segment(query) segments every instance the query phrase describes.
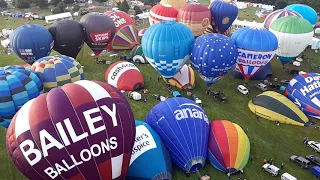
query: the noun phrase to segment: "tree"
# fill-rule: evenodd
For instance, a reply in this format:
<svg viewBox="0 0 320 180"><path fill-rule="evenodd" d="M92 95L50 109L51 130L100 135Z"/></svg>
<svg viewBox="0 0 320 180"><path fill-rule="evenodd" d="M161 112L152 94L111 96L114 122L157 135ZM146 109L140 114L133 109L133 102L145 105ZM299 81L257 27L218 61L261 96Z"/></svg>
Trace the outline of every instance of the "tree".
<svg viewBox="0 0 320 180"><path fill-rule="evenodd" d="M15 5L18 9L23 9L30 8L30 4L32 4L27 0L16 0Z"/></svg>
<svg viewBox="0 0 320 180"><path fill-rule="evenodd" d="M141 2L142 2L146 5L154 6L155 5L161 1L159 0L141 0Z"/></svg>
<svg viewBox="0 0 320 180"><path fill-rule="evenodd" d="M72 7L72 11L76 12L80 10L80 6L79 5L75 5Z"/></svg>
<svg viewBox="0 0 320 180"><path fill-rule="evenodd" d="M74 3L74 0L64 0L62 1L66 4L70 4Z"/></svg>
<svg viewBox="0 0 320 180"><path fill-rule="evenodd" d="M40 7L42 9L48 8L48 1L46 0L33 0L32 2L36 5Z"/></svg>
<svg viewBox="0 0 320 180"><path fill-rule="evenodd" d="M135 15L143 13L140 7L138 6L134 6Z"/></svg>
<svg viewBox="0 0 320 180"><path fill-rule="evenodd" d="M3 0L0 0L0 7L2 8L6 8L7 7L7 3Z"/></svg>
<svg viewBox="0 0 320 180"><path fill-rule="evenodd" d="M122 11L123 11L127 13L130 9L130 7L127 2L126 0L121 1L123 2L119 2L118 1L117 6L121 12Z"/></svg>
<svg viewBox="0 0 320 180"><path fill-rule="evenodd" d="M51 4L54 6L56 6L61 2L63 1L61 0L51 0Z"/></svg>
<svg viewBox="0 0 320 180"><path fill-rule="evenodd" d="M55 7L54 9L53 7L52 14L57 14L62 13L60 8L59 7Z"/></svg>
<svg viewBox="0 0 320 180"><path fill-rule="evenodd" d="M60 12L63 13L61 12L65 12L67 5L63 2L59 2L61 3L58 3L57 7L60 8Z"/></svg>
<svg viewBox="0 0 320 180"><path fill-rule="evenodd" d="M275 6L274 10L281 9L285 8L286 7L288 3L287 0L276 0L274 6L275 4Z"/></svg>

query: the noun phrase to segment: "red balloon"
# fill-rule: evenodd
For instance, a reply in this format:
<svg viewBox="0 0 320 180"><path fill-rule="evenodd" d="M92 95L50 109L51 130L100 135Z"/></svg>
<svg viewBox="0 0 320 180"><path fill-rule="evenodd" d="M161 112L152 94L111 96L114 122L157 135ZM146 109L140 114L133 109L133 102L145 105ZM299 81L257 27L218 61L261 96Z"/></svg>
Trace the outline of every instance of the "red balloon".
<svg viewBox="0 0 320 180"><path fill-rule="evenodd" d="M53 179L57 180L68 179L108 180L115 179L124 179L128 168L135 136L135 123L132 111L125 97L114 87L102 82L82 80L74 83L70 83L65 85L60 88L55 88L47 93L27 102L15 116L8 129L6 139L7 150L16 167L29 179L36 180L44 180Z"/></svg>

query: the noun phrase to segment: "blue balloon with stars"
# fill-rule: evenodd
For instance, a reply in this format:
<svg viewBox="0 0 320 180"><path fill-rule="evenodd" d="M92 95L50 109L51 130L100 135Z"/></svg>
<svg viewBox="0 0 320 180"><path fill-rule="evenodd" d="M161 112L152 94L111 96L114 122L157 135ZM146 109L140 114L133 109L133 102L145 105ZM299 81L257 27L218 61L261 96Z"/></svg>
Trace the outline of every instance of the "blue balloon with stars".
<svg viewBox="0 0 320 180"><path fill-rule="evenodd" d="M215 83L219 80L232 69L235 65L237 60L238 52L237 48L234 42L230 38L226 36L221 34L217 34L213 33L214 34L206 34L201 36L196 39L192 47L191 60L193 67L200 72L201 78L206 82L207 86L209 86Z"/></svg>

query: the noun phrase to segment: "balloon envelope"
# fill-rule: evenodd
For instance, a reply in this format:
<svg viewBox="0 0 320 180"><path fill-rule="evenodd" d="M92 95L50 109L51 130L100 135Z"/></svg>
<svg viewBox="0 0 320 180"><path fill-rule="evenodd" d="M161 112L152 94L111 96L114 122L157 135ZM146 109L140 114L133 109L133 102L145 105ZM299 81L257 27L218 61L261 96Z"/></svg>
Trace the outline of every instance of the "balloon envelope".
<svg viewBox="0 0 320 180"><path fill-rule="evenodd" d="M135 143L133 147L132 154L130 162L130 165L126 179L129 180L155 180L172 179L172 164L170 155L165 146L161 140L159 136L148 124L138 120L136 120L136 132Z"/></svg>
<svg viewBox="0 0 320 180"><path fill-rule="evenodd" d="M267 64L269 63L274 56L277 48L278 48L278 41L275 35L266 29L265 28L251 27L246 27L238 30L230 37L235 43L238 49L239 55L238 53L237 65L246 80L249 80L250 78Z"/></svg>
<svg viewBox="0 0 320 180"><path fill-rule="evenodd" d="M108 15L101 13L92 12L85 15L80 19L80 23L83 27L85 31L85 41L86 43L91 49L95 54L97 56L103 51L112 40L115 34L115 25L111 18Z"/></svg>
<svg viewBox="0 0 320 180"><path fill-rule="evenodd" d="M300 14L292 10L280 9L277 10L272 12L266 17L266 18L264 22L264 27L267 29L269 29L270 25L276 20L282 17L293 16L303 17Z"/></svg>
<svg viewBox="0 0 320 180"><path fill-rule="evenodd" d="M22 26L21 26L14 30L10 37L10 45L15 54L20 57L20 58L26 62L31 65L37 60L41 58L49 55L54 45L54 42L52 37L50 33L44 26L33 24L27 24Z"/></svg>
<svg viewBox="0 0 320 180"><path fill-rule="evenodd" d="M186 5L186 1L184 0L161 0L160 3L161 4L167 4L172 6L177 9L180 9L185 3Z"/></svg>
<svg viewBox="0 0 320 180"><path fill-rule="evenodd" d="M311 7L307 5L303 4L293 4L286 7L285 8L285 9L290 10L292 10L298 13L305 19L310 22L313 26L317 23L318 19L318 16L316 11Z"/></svg>
<svg viewBox="0 0 320 180"><path fill-rule="evenodd" d="M18 66L7 66L3 67L0 67L0 100L1 98L0 107L0 126L7 128L9 125L11 120L18 110L27 102L31 99L35 98L43 93L43 83L35 73L29 68Z"/></svg>
<svg viewBox="0 0 320 180"><path fill-rule="evenodd" d="M60 88L52 89L49 93L43 94L25 104L15 116L7 132L6 140L8 152L14 164L28 179L35 179L39 180L50 179L104 179L108 180L115 179L124 179L129 165L135 134L135 127L133 114L129 104L124 96L115 88L103 82L82 80L75 83L67 84Z"/></svg>
<svg viewBox="0 0 320 180"><path fill-rule="evenodd" d="M148 28L142 38L142 46L143 52L146 58L151 65L165 78L171 79L182 67L189 58L191 50L191 46L194 40L194 36L191 30L186 26L180 23L172 21L162 21L162 22L155 24Z"/></svg>
<svg viewBox="0 0 320 180"><path fill-rule="evenodd" d="M160 22L166 20L176 21L177 16L178 14L178 10L174 7L168 4L158 4L154 6L150 9L149 17L149 21L150 25L152 25Z"/></svg>
<svg viewBox="0 0 320 180"><path fill-rule="evenodd" d="M201 107L193 101L186 98L171 98L160 103L151 109L146 118L146 122L156 131L161 138L168 149L174 163L185 172L194 172L200 169L205 165L207 154L207 149L209 125L208 117Z"/></svg>
<svg viewBox="0 0 320 180"><path fill-rule="evenodd" d="M167 82L172 86L174 86L180 89L185 90L190 90L194 88L195 84L195 78L194 71L191 66L189 66L185 64L177 74L171 79ZM164 80L166 81L165 78Z"/></svg>
<svg viewBox="0 0 320 180"><path fill-rule="evenodd" d="M320 94L318 93L320 90L320 74L318 73L304 73L302 74L297 76L292 79L288 85L285 93L288 98L293 102L308 116L314 117L320 119Z"/></svg>
<svg viewBox="0 0 320 180"><path fill-rule="evenodd" d="M54 45L53 49L58 52L62 55L66 55L71 57L76 58L81 49L82 49L85 37L84 31L82 25L79 23L73 20L59 20L61 21L57 21L48 29L54 39Z"/></svg>
<svg viewBox="0 0 320 180"><path fill-rule="evenodd" d="M234 42L228 37L224 35L220 34L206 34L197 38L194 43L192 47L191 60L192 64L196 70L198 70L202 79L208 84L206 85L211 85L215 83L219 80L233 68L237 60L238 55L238 51L236 46Z"/></svg>

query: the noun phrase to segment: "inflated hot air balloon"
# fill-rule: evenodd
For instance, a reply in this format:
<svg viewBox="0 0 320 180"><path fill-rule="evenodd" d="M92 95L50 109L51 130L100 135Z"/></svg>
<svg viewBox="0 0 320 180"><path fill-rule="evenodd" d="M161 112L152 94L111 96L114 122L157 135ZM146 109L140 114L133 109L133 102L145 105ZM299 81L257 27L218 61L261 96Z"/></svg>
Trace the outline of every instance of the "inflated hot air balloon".
<svg viewBox="0 0 320 180"><path fill-rule="evenodd" d="M210 24L209 24L205 30L204 30L203 34L215 33L213 32L215 32ZM223 34L229 37L232 35L232 31L231 27L227 29Z"/></svg>
<svg viewBox="0 0 320 180"><path fill-rule="evenodd" d="M236 124L226 120L216 120L211 123L209 134L208 153L208 158L211 164L217 169L223 172L229 173L231 174L243 169L247 164L249 159L250 151L250 142L246 134L240 126Z"/></svg>
<svg viewBox="0 0 320 180"><path fill-rule="evenodd" d="M138 37L138 30L136 26L135 22L130 16L130 15L122 11L116 10L109 10L104 13L111 17L114 23L116 28L115 31L115 36L114 36L112 41L107 47L107 49L112 50L119 50L132 49L135 45L139 44Z"/></svg>
<svg viewBox="0 0 320 180"><path fill-rule="evenodd" d="M264 22L264 27L267 29L269 29L270 25L276 20L282 17L293 16L303 17L300 14L292 10L281 9L277 9L279 10L274 11L267 16Z"/></svg>
<svg viewBox="0 0 320 180"><path fill-rule="evenodd" d="M195 77L194 72L191 66L189 66L185 64L177 74L171 79L167 82L172 86L174 86L180 89L185 90L190 90L194 88L195 84ZM165 78L164 80L166 81Z"/></svg>
<svg viewBox="0 0 320 180"><path fill-rule="evenodd" d="M239 55L238 53L237 65L243 75L243 76L246 81L250 79L250 78L267 64L269 63L274 56L277 48L278 48L278 44L277 37L272 33L265 28L251 27L246 27L238 30L230 37L235 43L238 49Z"/></svg>
<svg viewBox="0 0 320 180"><path fill-rule="evenodd" d="M50 33L44 26L33 24L27 24L21 26L14 30L12 34L10 36L10 45L15 54L20 57L20 58L26 62L31 65L38 59L49 55L54 45L54 42L52 37Z"/></svg>
<svg viewBox="0 0 320 180"><path fill-rule="evenodd" d="M97 56L103 51L112 40L115 34L115 25L112 19L107 15L102 13L93 12L85 15L80 19L80 23L83 27L85 31L85 41L86 43L91 49L95 54Z"/></svg>
<svg viewBox="0 0 320 180"><path fill-rule="evenodd" d="M186 5L186 0L161 0L160 3L161 4L166 4L170 5L179 10L185 3Z"/></svg>
<svg viewBox="0 0 320 180"><path fill-rule="evenodd" d="M288 98L293 102L308 116L314 117L320 119L320 93L319 95L320 89L320 74L318 73L303 73L291 80L286 89L285 93Z"/></svg>
<svg viewBox="0 0 320 180"><path fill-rule="evenodd" d="M311 7L307 5L303 4L293 4L286 7L285 8L285 9L290 10L292 10L298 13L305 19L310 22L314 27L318 20L318 16L316 11Z"/></svg>
<svg viewBox="0 0 320 180"><path fill-rule="evenodd" d="M202 35L204 30L205 30L210 23L211 19L211 13L209 9L205 6L200 4L188 4L189 3L186 4L180 8L179 13L178 11L177 21L182 23L186 25L187 27L191 29L195 37Z"/></svg>
<svg viewBox="0 0 320 180"><path fill-rule="evenodd" d="M132 63L125 61L120 61L113 63L107 70L105 75L105 79L107 83L112 85L118 89L120 90L131 91L136 91L144 88L144 82L143 77L141 73L137 67Z"/></svg>
<svg viewBox="0 0 320 180"><path fill-rule="evenodd" d="M155 24L148 28L142 38L142 47L144 54L148 61L164 78L169 79L173 77L182 67L189 58L191 50L191 46L194 40L194 36L191 30L186 26L180 23L172 21L162 21L162 22Z"/></svg>
<svg viewBox="0 0 320 180"><path fill-rule="evenodd" d="M272 75L271 62L270 62L267 64L261 69L250 78L252 80L264 80L270 78L272 78ZM232 72L232 76L236 78L244 79L243 75L242 75L241 71L237 65L233 70Z"/></svg>
<svg viewBox="0 0 320 180"><path fill-rule="evenodd" d="M149 16L149 21L150 25L152 25L160 22L165 20L176 21L177 16L178 14L178 10L174 7L168 4L158 4L154 6L150 9Z"/></svg>
<svg viewBox="0 0 320 180"><path fill-rule="evenodd" d="M278 19L272 23L269 29L272 33L274 33L278 40L278 45L277 54L280 60L283 65L291 61L297 57L308 45L311 41L314 34L313 26L306 20L302 18L294 16L283 17Z"/></svg>
<svg viewBox="0 0 320 180"><path fill-rule="evenodd" d="M15 116L7 131L6 142L8 152L13 162L23 175L30 179L44 180L49 179L102 179L106 180L117 179L124 179L128 168L135 136L135 127L133 113L128 102L121 92L112 86L102 82L82 80L75 83L66 84L60 88L54 88L49 93L43 94L25 104Z"/></svg>
<svg viewBox="0 0 320 180"><path fill-rule="evenodd" d="M52 35L54 39L54 45L53 49L63 55L66 55L71 57L76 58L78 54L82 48L84 43L85 36L83 28L81 24L73 20L60 20L62 21L57 21L48 29L49 31Z"/></svg>
<svg viewBox="0 0 320 180"><path fill-rule="evenodd" d="M0 67L0 97L1 101L0 104L0 126L7 128L9 125L11 120L18 110L27 102L31 99L35 98L43 93L43 85L41 81L37 75L29 68L18 66L6 66L4 67Z"/></svg>
<svg viewBox="0 0 320 180"><path fill-rule="evenodd" d="M202 168L205 164L207 155L207 150L209 127L208 117L202 108L192 100L185 98L171 98L160 103L151 109L146 118L145 122L149 124L158 134L168 149L174 163L185 172L195 172Z"/></svg>
<svg viewBox="0 0 320 180"><path fill-rule="evenodd" d="M237 18L238 14L238 10L237 5L231 2L217 1L213 1L209 6L210 11L212 20L211 19L211 24L215 32L215 33L219 33L222 34L232 25L233 21Z"/></svg>
<svg viewBox="0 0 320 180"><path fill-rule="evenodd" d="M174 178L172 178L172 164L170 155L162 141L159 136L148 124L138 120L136 120L136 131L135 142L133 147L130 161L130 165L126 179L129 180L162 180L166 179L170 180Z"/></svg>
<svg viewBox="0 0 320 180"><path fill-rule="evenodd" d="M191 60L193 67L200 72L200 77L206 82L207 86L209 86L215 83L219 80L232 69L237 61L238 52L237 48L232 40L228 37L224 35L220 34L206 34L197 38L194 43L192 47Z"/></svg>
<svg viewBox="0 0 320 180"><path fill-rule="evenodd" d="M37 73L43 83L44 87L44 90L47 92L51 90L52 88L59 87L63 86L65 84L74 82L79 80L83 80L84 79L84 75L82 67L76 60L71 57L70 57L63 55L58 55L54 56L50 56L44 57L38 60L32 65L31 69Z"/></svg>

